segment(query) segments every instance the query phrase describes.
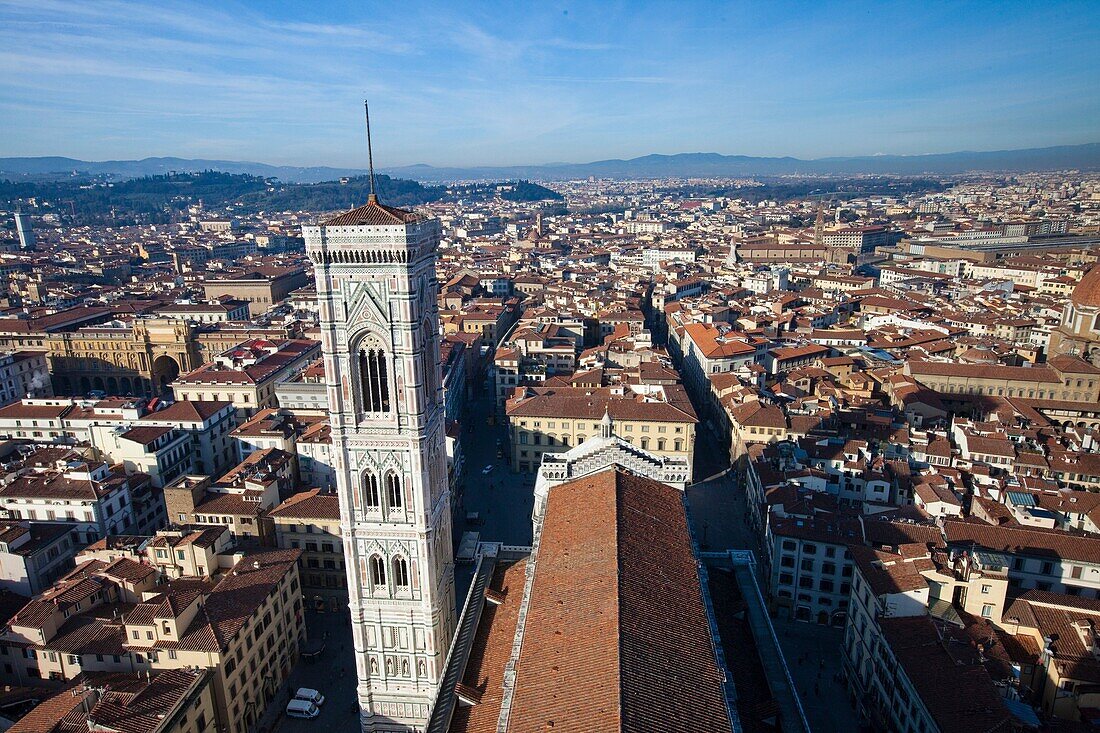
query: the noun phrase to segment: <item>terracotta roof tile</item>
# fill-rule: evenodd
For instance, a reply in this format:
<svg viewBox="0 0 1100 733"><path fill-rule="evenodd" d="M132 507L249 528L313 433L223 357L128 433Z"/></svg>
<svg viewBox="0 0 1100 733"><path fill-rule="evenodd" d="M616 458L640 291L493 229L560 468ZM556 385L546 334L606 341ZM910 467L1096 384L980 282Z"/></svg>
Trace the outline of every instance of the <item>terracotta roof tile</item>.
<svg viewBox="0 0 1100 733"><path fill-rule="evenodd" d="M322 226L361 226L402 225L419 221L424 218L414 212L381 204L375 201L371 201L364 205L338 215L324 222Z"/></svg>
<svg viewBox="0 0 1100 733"><path fill-rule="evenodd" d="M655 481L610 470L554 487L550 492L535 567L508 731L532 731L546 728L637 731L651 730L656 719L663 731L718 731L731 729L703 602L681 491Z"/></svg>

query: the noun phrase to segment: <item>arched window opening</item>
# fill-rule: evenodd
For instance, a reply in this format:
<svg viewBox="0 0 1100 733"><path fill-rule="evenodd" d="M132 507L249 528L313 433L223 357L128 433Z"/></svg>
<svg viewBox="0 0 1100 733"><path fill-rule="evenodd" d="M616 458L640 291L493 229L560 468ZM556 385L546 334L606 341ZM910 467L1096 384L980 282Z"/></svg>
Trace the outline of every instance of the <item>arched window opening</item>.
<svg viewBox="0 0 1100 733"><path fill-rule="evenodd" d="M394 473L389 473L386 478L387 506L391 509L398 509L402 508L403 504L402 490L400 478Z"/></svg>
<svg viewBox="0 0 1100 733"><path fill-rule="evenodd" d="M381 506L381 494L377 476L373 474L367 474L365 478L365 486L364 490L365 496L365 506L368 510L373 509L379 509Z"/></svg>
<svg viewBox="0 0 1100 733"><path fill-rule="evenodd" d="M362 408L366 412L382 413L390 411L390 399L387 360L387 355L385 349L377 345L371 345L359 350L359 372Z"/></svg>
<svg viewBox="0 0 1100 733"><path fill-rule="evenodd" d="M435 360L435 350L434 345L437 337L430 327L430 323L426 320L422 325L423 340L422 361L424 373L423 381L429 404L435 401L435 371L437 367Z"/></svg>
<svg viewBox="0 0 1100 733"><path fill-rule="evenodd" d="M395 587L406 588L409 586L409 574L407 561L402 557L398 556L393 559L392 564L393 579Z"/></svg>
<svg viewBox="0 0 1100 733"><path fill-rule="evenodd" d="M378 555L372 555L369 562L371 582L376 587L383 587L386 583L386 572L385 563L382 557Z"/></svg>

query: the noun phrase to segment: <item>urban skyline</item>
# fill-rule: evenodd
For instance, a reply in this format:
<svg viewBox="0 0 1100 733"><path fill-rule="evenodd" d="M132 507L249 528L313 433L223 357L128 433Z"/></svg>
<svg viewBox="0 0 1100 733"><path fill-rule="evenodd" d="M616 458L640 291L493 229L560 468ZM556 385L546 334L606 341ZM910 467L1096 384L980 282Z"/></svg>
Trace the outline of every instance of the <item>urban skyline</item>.
<svg viewBox="0 0 1100 733"><path fill-rule="evenodd" d="M1096 4L607 4L556 6L319 3L0 0L0 522L0 714L12 733L520 733L585 730L594 733L1068 733L1100 720L1100 149Z"/></svg>
<svg viewBox="0 0 1100 733"><path fill-rule="evenodd" d="M164 6L116 1L96 3L0 1L0 114L7 124L0 155L60 155L93 160L169 156L256 160L273 164L354 166L365 164L354 100L374 96L378 125L389 132L376 149L380 165L495 165L577 161L695 151L811 158L839 155L912 154L1076 144L1099 141L1100 99L1092 92L1100 67L1094 36L1100 12L1092 3L923 5L920 13L879 4L681 5L672 14L657 4L591 5L515 8L506 4L466 7L421 4L368 8L353 4L190 3Z"/></svg>

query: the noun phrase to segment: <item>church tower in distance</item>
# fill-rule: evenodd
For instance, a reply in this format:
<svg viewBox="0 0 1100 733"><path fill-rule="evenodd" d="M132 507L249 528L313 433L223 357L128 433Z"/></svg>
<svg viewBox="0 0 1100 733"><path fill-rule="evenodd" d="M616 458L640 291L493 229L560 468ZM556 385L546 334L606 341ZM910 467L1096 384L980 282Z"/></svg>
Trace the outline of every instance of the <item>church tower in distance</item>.
<svg viewBox="0 0 1100 733"><path fill-rule="evenodd" d="M332 435L332 457L339 498L363 731L422 731L441 677L455 626L455 609L450 506L439 356L435 258L440 236L438 221L379 203L373 192L365 205L314 226L302 227L307 249L315 268Z"/></svg>

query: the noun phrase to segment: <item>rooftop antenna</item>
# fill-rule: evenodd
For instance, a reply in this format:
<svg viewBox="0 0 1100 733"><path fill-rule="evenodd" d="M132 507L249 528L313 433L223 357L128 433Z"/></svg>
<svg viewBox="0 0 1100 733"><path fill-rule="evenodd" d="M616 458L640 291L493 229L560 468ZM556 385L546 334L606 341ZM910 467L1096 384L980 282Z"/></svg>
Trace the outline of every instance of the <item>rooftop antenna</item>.
<svg viewBox="0 0 1100 733"><path fill-rule="evenodd" d="M368 198L368 204L377 204L377 199L375 185L375 177L373 165L373 157L371 141L369 114L369 105L368 100L364 99L364 105L366 124L366 130L368 146L369 177L370 191Z"/></svg>

